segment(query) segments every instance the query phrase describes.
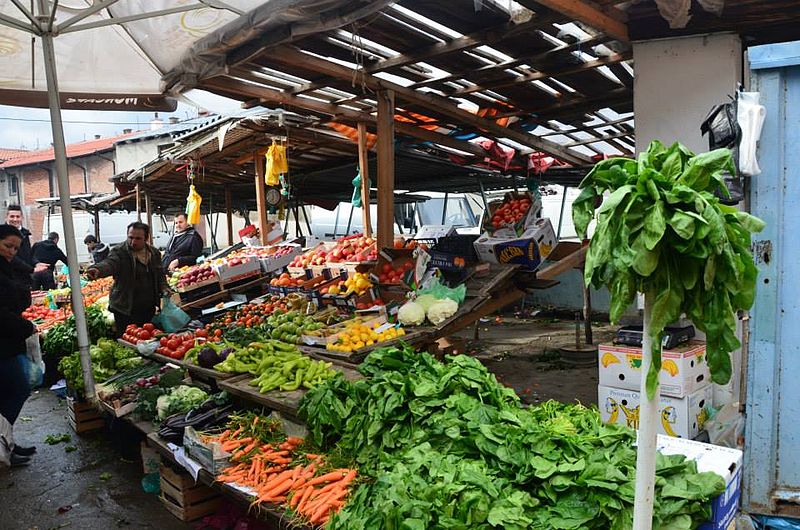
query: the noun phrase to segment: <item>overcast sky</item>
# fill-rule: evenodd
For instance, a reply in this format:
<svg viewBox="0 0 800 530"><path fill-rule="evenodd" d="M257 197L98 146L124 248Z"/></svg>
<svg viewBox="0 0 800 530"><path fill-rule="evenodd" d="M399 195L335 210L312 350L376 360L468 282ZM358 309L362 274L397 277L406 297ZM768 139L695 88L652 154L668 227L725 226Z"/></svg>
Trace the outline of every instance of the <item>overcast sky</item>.
<svg viewBox="0 0 800 530"><path fill-rule="evenodd" d="M66 110L62 112L66 143L72 143L92 139L94 135L111 136L122 134L123 129L130 128L136 130L148 129L150 121L155 118L154 112L81 111ZM35 109L0 105L0 148L8 148L43 149L49 146L52 140L52 135L48 109ZM212 112L223 113L236 112L240 103L206 93L196 91L190 94L191 98ZM159 113L159 118L166 122L170 116L176 116L182 121L197 116L197 107L180 102L175 113Z"/></svg>

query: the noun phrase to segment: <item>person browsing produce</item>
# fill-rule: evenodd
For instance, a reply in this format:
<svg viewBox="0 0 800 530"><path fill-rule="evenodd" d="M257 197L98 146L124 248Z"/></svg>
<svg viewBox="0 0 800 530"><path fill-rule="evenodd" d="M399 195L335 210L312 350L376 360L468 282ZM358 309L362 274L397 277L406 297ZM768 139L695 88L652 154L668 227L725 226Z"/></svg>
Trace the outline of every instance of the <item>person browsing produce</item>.
<svg viewBox="0 0 800 530"><path fill-rule="evenodd" d="M95 264L99 263L107 258L110 251L110 247L97 239L94 235L87 235L84 239L84 243L87 247L87 249L91 254L94 265Z"/></svg>
<svg viewBox="0 0 800 530"><path fill-rule="evenodd" d="M67 265L67 257L64 253L58 246L59 238L59 234L55 232L50 232L46 240L38 242L33 245L33 253L34 261L38 263L43 263L47 265L47 269L34 273L33 278L33 290L48 290L57 288L53 274L56 262L60 261Z"/></svg>
<svg viewBox="0 0 800 530"><path fill-rule="evenodd" d="M13 426L24 404L30 394L30 386L27 372L28 360L26 350L26 340L37 330L33 324L21 316L23 311L31 304L30 292L27 286L16 280L12 262L15 258L23 241L23 234L14 226L3 223L0 227L0 290L3 294L0 300L0 413ZM11 466L26 464L36 448L15 446L11 455Z"/></svg>
<svg viewBox="0 0 800 530"><path fill-rule="evenodd" d="M13 204L8 206L6 216L6 223L17 228L20 232L22 237L22 241L18 251L12 262L15 279L30 288L32 283L32 276L34 272L40 272L46 270L47 265L38 263L34 261L30 239L31 232L23 226L23 214L22 209L19 205Z"/></svg>
<svg viewBox="0 0 800 530"><path fill-rule="evenodd" d="M114 280L109 299L109 309L114 315L117 335L121 336L129 324L142 325L152 319L159 304L161 293L166 290L166 279L162 268L160 252L146 242L151 228L146 224L135 221L128 226L126 242L111 250L107 259L91 266L86 271L86 275L91 279L109 276L113 276Z"/></svg>
<svg viewBox="0 0 800 530"><path fill-rule="evenodd" d="M186 214L181 213L175 216L175 231L166 248L163 260L162 265L165 270L171 271L179 267L195 264L198 258L202 253L204 243L201 237L188 222Z"/></svg>

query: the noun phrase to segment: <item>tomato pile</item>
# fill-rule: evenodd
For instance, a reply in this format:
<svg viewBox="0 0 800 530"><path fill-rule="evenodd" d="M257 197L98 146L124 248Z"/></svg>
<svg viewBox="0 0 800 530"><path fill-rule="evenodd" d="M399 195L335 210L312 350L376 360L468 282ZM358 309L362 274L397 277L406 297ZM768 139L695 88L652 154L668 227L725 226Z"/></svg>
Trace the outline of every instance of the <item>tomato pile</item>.
<svg viewBox="0 0 800 530"><path fill-rule="evenodd" d="M384 263L378 276L380 284L396 284L400 283L405 273L413 268L413 264L410 260L404 263L395 265L391 263Z"/></svg>
<svg viewBox="0 0 800 530"><path fill-rule="evenodd" d="M262 324L276 310L287 312L288 310L285 300L279 297L272 297L268 302L257 304L247 304L239 307L227 312L210 326L213 334L217 336L221 335L223 331L222 327L233 325L250 328ZM220 331L220 335L216 335L216 331Z"/></svg>
<svg viewBox="0 0 800 530"><path fill-rule="evenodd" d="M53 309L40 305L33 305L23 311L22 316L26 319L32 321L57 321L66 319L66 314L64 310Z"/></svg>
<svg viewBox="0 0 800 530"><path fill-rule="evenodd" d="M518 199L514 199L504 202L493 214L491 220L492 228L499 229L504 226L509 225L514 225L524 219L528 212L531 206L531 201L528 197L523 197Z"/></svg>
<svg viewBox="0 0 800 530"><path fill-rule="evenodd" d="M156 350L157 353L176 360L183 359L187 351L195 346L195 341L203 342L209 340L209 332L205 329L199 329L194 332L189 331L180 333L174 333L162 336L159 341L159 346Z"/></svg>
<svg viewBox="0 0 800 530"><path fill-rule="evenodd" d="M122 336L122 340L132 344L137 344L140 342L145 342L156 338L156 335L162 334L163 332L159 330L151 323L146 323L140 327L134 324L129 324L126 328L125 332Z"/></svg>

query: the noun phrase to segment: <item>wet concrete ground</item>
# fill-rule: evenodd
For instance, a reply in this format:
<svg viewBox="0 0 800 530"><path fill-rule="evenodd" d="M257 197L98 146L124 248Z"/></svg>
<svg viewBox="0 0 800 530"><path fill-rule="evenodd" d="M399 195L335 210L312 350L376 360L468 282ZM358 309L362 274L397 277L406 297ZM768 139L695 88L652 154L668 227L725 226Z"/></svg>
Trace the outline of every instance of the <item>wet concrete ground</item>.
<svg viewBox="0 0 800 530"><path fill-rule="evenodd" d="M41 389L28 400L16 424L15 437L21 445L34 445L39 449L28 466L11 470L0 468L0 494L3 506L0 510L0 530L31 530L80 529L107 530L119 528L143 529L184 530L193 527L179 521L162 507L156 495L144 493L141 486L143 471L139 456L139 433L126 425L112 425L112 431L103 430L81 436L75 434L68 423L66 401L58 399L50 390ZM50 435L70 434L70 442L48 445L43 440Z"/></svg>
<svg viewBox="0 0 800 530"><path fill-rule="evenodd" d="M80 436L74 433L68 424L66 403L48 390L39 390L26 403L16 427L16 437L21 445L37 445L38 452L29 466L10 470L0 468L0 495L4 501L0 513L0 530L113 529L120 528L184 530L194 527L179 521L162 507L156 495L144 493L141 486L143 471L139 456L140 433L124 422L114 422L108 429ZM552 399L589 405L597 402L597 364L576 367L565 362L558 352L560 346L574 344L574 323L566 321L507 319L483 321L479 327L479 339L474 341L474 329L460 333L468 343L468 352L477 357L505 384L514 388L525 403L533 404ZM611 339L612 327L599 325L595 329L595 343ZM43 442L51 434L70 434L70 442L50 446Z"/></svg>

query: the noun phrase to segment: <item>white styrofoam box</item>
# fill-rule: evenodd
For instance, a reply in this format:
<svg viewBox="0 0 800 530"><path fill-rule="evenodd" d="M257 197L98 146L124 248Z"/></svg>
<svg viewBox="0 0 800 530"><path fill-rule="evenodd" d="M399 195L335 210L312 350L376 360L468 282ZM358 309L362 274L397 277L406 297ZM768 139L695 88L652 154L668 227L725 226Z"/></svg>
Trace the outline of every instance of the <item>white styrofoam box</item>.
<svg viewBox="0 0 800 530"><path fill-rule="evenodd" d="M456 228L452 225L423 225L418 231L414 237L416 239L437 239L449 236L456 235Z"/></svg>
<svg viewBox="0 0 800 530"><path fill-rule="evenodd" d="M712 405L713 388L709 385L683 398L678 398L660 395L659 414L659 432L671 436L690 439L696 437L702 429L707 417L704 407ZM602 420L606 423L624 425L634 429L638 429L639 423L640 392L632 390L598 385L598 404Z"/></svg>
<svg viewBox="0 0 800 530"><path fill-rule="evenodd" d="M740 450L687 440L658 435L657 447L660 452L667 455L679 454L697 462L698 472L713 472L721 476L726 481L726 489L721 495L712 501L712 519L700 525L699 530L735 530L736 525L735 519L741 495L741 483L743 454Z"/></svg>
<svg viewBox="0 0 800 530"><path fill-rule="evenodd" d="M276 257L270 256L260 257L260 263L262 271L266 273L276 271L282 269L290 264L295 257L301 253L301 249L300 245L288 243L285 243L274 246L281 248L290 248L289 252Z"/></svg>
<svg viewBox="0 0 800 530"><path fill-rule="evenodd" d="M257 258L251 256L249 257L236 258L242 260L239 264L232 266L226 263L213 266L220 278L220 282L227 283L259 274L262 266Z"/></svg>
<svg viewBox="0 0 800 530"><path fill-rule="evenodd" d="M659 377L662 394L673 397L684 397L711 383L710 373L706 357L706 344L701 341L691 341L674 349L662 351L662 367ZM602 344L598 348L599 370L599 384L612 387L636 390L640 388L642 374L641 365L642 359L641 348L633 346Z"/></svg>
<svg viewBox="0 0 800 530"><path fill-rule="evenodd" d="M503 238L491 236L486 232L474 242L474 247L480 260L488 263L513 264L521 265L529 270L535 270L550 253L556 244L555 234L549 218L538 219L518 238Z"/></svg>

